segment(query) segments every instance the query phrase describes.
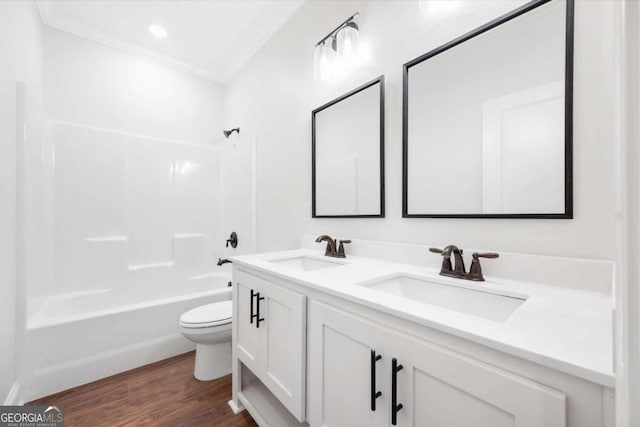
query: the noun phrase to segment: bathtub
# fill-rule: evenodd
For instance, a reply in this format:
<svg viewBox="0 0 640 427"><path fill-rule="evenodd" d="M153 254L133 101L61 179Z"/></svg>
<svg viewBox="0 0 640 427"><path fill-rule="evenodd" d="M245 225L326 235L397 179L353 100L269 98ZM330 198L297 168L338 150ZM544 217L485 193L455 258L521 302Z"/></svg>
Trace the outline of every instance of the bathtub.
<svg viewBox="0 0 640 427"><path fill-rule="evenodd" d="M98 289L53 296L45 299L27 321L28 366L31 373L25 384L25 402L34 399L195 349L195 345L181 335L179 331L178 321L181 314L188 310L204 304L231 299L230 277L225 272L194 277L186 280L182 283L150 286L149 282L131 285L122 290Z"/></svg>

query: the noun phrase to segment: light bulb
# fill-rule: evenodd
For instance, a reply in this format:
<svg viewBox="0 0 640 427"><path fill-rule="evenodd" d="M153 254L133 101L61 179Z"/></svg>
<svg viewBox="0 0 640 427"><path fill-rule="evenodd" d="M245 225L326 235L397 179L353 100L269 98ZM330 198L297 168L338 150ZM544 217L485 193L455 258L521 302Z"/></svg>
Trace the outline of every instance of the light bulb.
<svg viewBox="0 0 640 427"><path fill-rule="evenodd" d="M333 50L325 41L314 48L314 79L321 81L325 81L331 78L333 73L333 56L334 58Z"/></svg>
<svg viewBox="0 0 640 427"><path fill-rule="evenodd" d="M352 22L347 23L347 26L339 31L337 35L337 39L338 55L341 58L347 57L351 57L357 54L358 46L358 39L359 33L358 28L355 22L351 21Z"/></svg>
<svg viewBox="0 0 640 427"><path fill-rule="evenodd" d="M158 38L165 38L168 34L166 29L160 25L154 24L149 26L149 32L153 35Z"/></svg>
<svg viewBox="0 0 640 427"><path fill-rule="evenodd" d="M322 44L317 44L314 49L313 58L313 78L316 80L321 80L321 65L322 57L323 53Z"/></svg>

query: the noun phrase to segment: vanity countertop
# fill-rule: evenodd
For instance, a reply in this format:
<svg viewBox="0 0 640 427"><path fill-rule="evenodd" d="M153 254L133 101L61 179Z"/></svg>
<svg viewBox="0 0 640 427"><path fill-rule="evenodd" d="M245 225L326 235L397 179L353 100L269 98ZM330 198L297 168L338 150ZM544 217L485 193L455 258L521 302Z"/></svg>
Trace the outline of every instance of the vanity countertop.
<svg viewBox="0 0 640 427"><path fill-rule="evenodd" d="M298 250L231 257L236 266L250 268L397 316L486 346L611 388L615 388L615 376L613 372L612 327L613 303L610 295L588 291L487 277L487 282L473 282L439 276L439 270L427 267L353 256L340 260L323 256L321 250L299 249ZM527 299L505 322L496 322L431 305L361 286L359 283L392 276L399 273L409 274L469 288L494 290L528 295ZM345 262L342 266L309 271L297 270L270 261L292 258L301 256L330 261Z"/></svg>

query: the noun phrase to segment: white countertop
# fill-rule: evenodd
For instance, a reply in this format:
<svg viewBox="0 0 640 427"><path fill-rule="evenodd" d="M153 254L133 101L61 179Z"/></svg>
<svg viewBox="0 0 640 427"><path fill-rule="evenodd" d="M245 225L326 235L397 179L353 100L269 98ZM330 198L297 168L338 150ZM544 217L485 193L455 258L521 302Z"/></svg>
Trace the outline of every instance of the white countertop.
<svg viewBox="0 0 640 427"><path fill-rule="evenodd" d="M298 250L239 256L231 258L236 265L251 268L385 312L486 346L611 388L615 388L615 375L613 371L612 328L613 306L611 295L562 287L512 281L493 277L486 277L487 282L475 282L438 276L438 269L353 256L340 260L323 256L323 250L298 249ZM397 274L404 273L475 289L488 289L528 295L527 300L503 323L472 316L372 289L356 284ZM305 256L322 260L345 262L342 266L310 271L297 270L269 261L290 258Z"/></svg>

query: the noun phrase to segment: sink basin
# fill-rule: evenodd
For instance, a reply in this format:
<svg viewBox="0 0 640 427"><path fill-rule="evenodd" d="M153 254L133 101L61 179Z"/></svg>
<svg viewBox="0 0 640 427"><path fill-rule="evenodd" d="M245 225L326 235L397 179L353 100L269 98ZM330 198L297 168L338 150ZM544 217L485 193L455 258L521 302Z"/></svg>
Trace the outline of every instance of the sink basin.
<svg viewBox="0 0 640 427"><path fill-rule="evenodd" d="M340 262L320 259L303 256L273 260L269 261L269 262L289 268L293 270L304 271L310 271L340 266L345 264Z"/></svg>
<svg viewBox="0 0 640 427"><path fill-rule="evenodd" d="M420 278L401 274L396 276L359 284L376 290L403 297L415 301L437 306L469 315L499 322L506 321L516 309L526 301L527 296L515 294L499 293L494 290L478 290L450 284L440 283L424 278Z"/></svg>

